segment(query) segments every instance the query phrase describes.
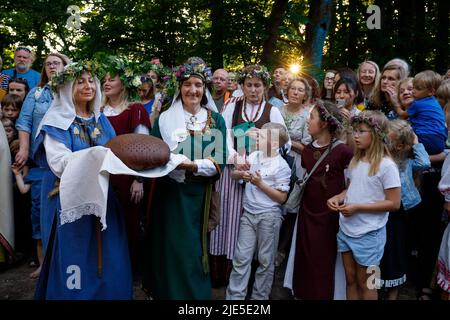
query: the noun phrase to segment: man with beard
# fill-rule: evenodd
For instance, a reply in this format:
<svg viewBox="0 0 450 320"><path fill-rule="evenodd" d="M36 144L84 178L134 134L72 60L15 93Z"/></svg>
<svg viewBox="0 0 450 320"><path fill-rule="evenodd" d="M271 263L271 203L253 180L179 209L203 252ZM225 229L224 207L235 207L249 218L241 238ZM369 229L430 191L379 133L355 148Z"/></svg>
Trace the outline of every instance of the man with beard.
<svg viewBox="0 0 450 320"><path fill-rule="evenodd" d="M40 73L30 68L34 60L33 55L30 49L26 47L17 47L14 53L14 57L15 67L13 68L2 71L2 73L12 78L23 78L27 80L30 89L34 88L39 83L40 79Z"/></svg>

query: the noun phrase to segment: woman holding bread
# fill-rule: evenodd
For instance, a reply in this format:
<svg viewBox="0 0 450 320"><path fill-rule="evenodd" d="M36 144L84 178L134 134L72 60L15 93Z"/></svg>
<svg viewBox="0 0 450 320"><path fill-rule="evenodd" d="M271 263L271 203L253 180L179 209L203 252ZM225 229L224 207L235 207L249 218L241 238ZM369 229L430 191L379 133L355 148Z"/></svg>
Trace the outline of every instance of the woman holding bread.
<svg viewBox="0 0 450 320"><path fill-rule="evenodd" d="M175 74L179 90L175 93L171 107L160 115L152 130L152 135L163 139L169 146L171 153L186 155L186 160L167 176L156 179L155 193L153 199L150 236L151 243L148 278L144 279L144 286L155 299L211 299L211 291L207 246L209 207L213 184L218 178L225 162L226 150L226 128L224 120L217 110L211 95L206 87L207 82L211 81L211 70L198 58L192 58L178 68Z"/></svg>
<svg viewBox="0 0 450 320"><path fill-rule="evenodd" d="M132 299L132 279L128 248L125 226L116 197L110 188L108 194L106 223L102 232L95 204L84 204L61 211L63 200L60 196L58 185L47 196L56 198L57 208L54 215L50 238L35 295L36 299L80 300L103 299ZM47 163L55 175L60 178L73 157L81 150L96 146L102 146L115 136L114 130L105 116L100 113L101 98L99 82L92 70L92 64L88 62L71 63L60 73L53 77L52 86L57 93L38 130L35 159L39 163ZM76 179L80 172L66 172L65 177Z"/></svg>

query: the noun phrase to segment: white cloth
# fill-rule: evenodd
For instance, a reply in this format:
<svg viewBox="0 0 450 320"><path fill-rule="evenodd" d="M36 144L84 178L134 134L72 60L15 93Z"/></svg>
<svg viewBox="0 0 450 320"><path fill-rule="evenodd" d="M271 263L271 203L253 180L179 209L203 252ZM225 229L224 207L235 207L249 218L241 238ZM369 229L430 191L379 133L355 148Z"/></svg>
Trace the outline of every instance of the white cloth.
<svg viewBox="0 0 450 320"><path fill-rule="evenodd" d="M440 247L438 258L438 267L437 282L442 289L450 293L450 222L446 228L444 232ZM441 179L438 186L439 190L444 196L446 202L450 202L450 156L447 156L444 162L441 173Z"/></svg>
<svg viewBox="0 0 450 320"><path fill-rule="evenodd" d="M229 156L227 163L233 163L236 152L234 149L234 142L232 129L233 115L235 108L237 102L245 97L240 97L238 98L233 98L229 99L227 104L225 104L222 111L222 115L225 121L226 126L228 130L227 137L227 147ZM278 108L272 107L270 111L270 122L279 123L286 126L283 118ZM242 115L245 120L245 111L253 119L257 110L258 110L259 105L254 105L247 103L242 110ZM254 122L258 121L262 115L266 102L267 101L262 101L261 107L259 111L254 119Z"/></svg>
<svg viewBox="0 0 450 320"><path fill-rule="evenodd" d="M333 300L346 300L346 277L341 254L337 253L335 268L334 296ZM294 265L296 249L297 235L297 231L298 215L295 223L293 235L292 237L290 249L286 267L285 275L283 285L286 288L293 290L293 283Z"/></svg>
<svg viewBox="0 0 450 320"><path fill-rule="evenodd" d="M240 85L238 85L238 87L234 92L233 90L232 97L239 97L244 96L244 92L242 90Z"/></svg>
<svg viewBox="0 0 450 320"><path fill-rule="evenodd" d="M450 293L450 222L446 228L444 232L440 247L438 258L438 267L437 282L440 287L446 292Z"/></svg>
<svg viewBox="0 0 450 320"><path fill-rule="evenodd" d="M109 179L109 174L118 174L138 176L149 178L153 178L165 176L185 160L185 156L171 154L170 161L163 167L138 172L128 168L121 160L114 155L110 149L100 146L93 147L75 152L68 149L61 143L57 142L46 135L44 142L46 150L48 164L53 172L61 178L60 185L60 195L61 211L60 215L61 225L67 223L73 222L85 215L94 215L100 218L102 225L102 230L107 229L106 219L106 215Z"/></svg>
<svg viewBox="0 0 450 320"><path fill-rule="evenodd" d="M207 97L208 101L207 105L202 107L195 116L184 110L181 98L174 98L171 107L160 115L159 120L159 127L162 138L168 145L172 152L177 148L179 143L181 143L187 139L189 135L188 129L193 130L201 130L205 127L207 120L207 109L216 112L218 112L213 99L208 89L205 89L205 93ZM216 174L217 170L213 162L208 159L198 159L194 160L199 170L193 175L202 176L212 176ZM179 183L183 183L185 179L185 170L173 170L168 176ZM179 163L189 159L183 155L178 155L185 159ZM179 97L179 93L175 93L175 97ZM192 116L196 117L196 120L192 121L193 120Z"/></svg>
<svg viewBox="0 0 450 320"><path fill-rule="evenodd" d="M14 249L14 218L12 184L11 158L9 146L3 125L0 121L0 233Z"/></svg>
<svg viewBox="0 0 450 320"><path fill-rule="evenodd" d="M248 159L251 165L250 168L250 172L259 172L263 182L273 188L286 193L289 191L289 187L291 172L291 170L285 160L279 155L272 157L265 157L261 151L256 151L251 153ZM256 186L250 183L246 183L245 187L243 205L245 210L253 214L261 214L265 212L282 212L282 206L273 200Z"/></svg>
<svg viewBox="0 0 450 320"><path fill-rule="evenodd" d="M389 158L383 158L378 171L375 175L369 176L370 162L359 161L354 168L349 168L348 173L350 184L347 190L346 196L344 204L369 204L379 202L385 200L385 190L388 189L401 187L401 185L398 168L394 161ZM389 213L387 212L359 212L347 217L343 216L340 212L340 217L339 221L340 227L345 234L352 237L359 237L371 231L379 229L386 225Z"/></svg>
<svg viewBox="0 0 450 320"><path fill-rule="evenodd" d="M206 109L204 108L200 108L199 112L195 114L193 114L185 110L184 111L184 119L186 127L188 130L201 131L205 126L207 122L207 117L208 113Z"/></svg>
<svg viewBox="0 0 450 320"><path fill-rule="evenodd" d="M438 188L440 192L444 195L445 199L446 202L450 202L450 156L447 156L443 164L441 172L441 179L438 185Z"/></svg>
<svg viewBox="0 0 450 320"><path fill-rule="evenodd" d="M159 119L159 123L160 131L162 138L168 145L171 151L175 150L179 143L187 139L188 133L186 129L186 125L183 106L181 97L178 97L180 93L176 93L173 101L171 107L160 115ZM207 97L208 102L205 108L215 112L217 111L214 101L208 89L205 89L205 93Z"/></svg>
<svg viewBox="0 0 450 320"><path fill-rule="evenodd" d="M112 116L116 116L120 115L123 110L122 109L120 113L118 109L120 108L115 108L109 105L105 105L103 108L103 114L108 117Z"/></svg>
<svg viewBox="0 0 450 320"><path fill-rule="evenodd" d="M45 125L49 125L63 130L67 130L73 122L76 116L76 112L72 97L72 91L75 80L67 82L55 95L51 105L45 114L38 128L36 135L39 135L41 128ZM93 111L97 122L100 116L101 98L101 88L99 80L95 77L94 79L96 88L96 92L93 104Z"/></svg>

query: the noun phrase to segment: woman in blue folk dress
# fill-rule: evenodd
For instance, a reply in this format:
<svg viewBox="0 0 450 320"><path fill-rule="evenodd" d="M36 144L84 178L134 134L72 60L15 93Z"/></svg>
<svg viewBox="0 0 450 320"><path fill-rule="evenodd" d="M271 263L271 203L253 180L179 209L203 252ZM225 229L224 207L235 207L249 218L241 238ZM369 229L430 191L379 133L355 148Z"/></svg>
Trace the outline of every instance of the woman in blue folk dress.
<svg viewBox="0 0 450 320"><path fill-rule="evenodd" d="M102 231L100 221L94 214L92 206L83 205L71 210L72 222L61 222L61 203L57 185L47 196L56 198L56 211L52 208L47 208L54 212L51 233L43 266L35 294L35 299L56 299L61 300L90 299L132 299L132 279L125 226L116 197L111 188L108 193L107 210L107 228ZM39 161L45 157L50 168L57 178L61 177L74 152L96 146L102 146L115 136L115 132L105 116L100 113L101 98L99 82L86 63L75 63L69 65L51 81L57 88L58 94L44 118L40 127L35 158ZM73 178L83 179L82 172L65 173Z"/></svg>

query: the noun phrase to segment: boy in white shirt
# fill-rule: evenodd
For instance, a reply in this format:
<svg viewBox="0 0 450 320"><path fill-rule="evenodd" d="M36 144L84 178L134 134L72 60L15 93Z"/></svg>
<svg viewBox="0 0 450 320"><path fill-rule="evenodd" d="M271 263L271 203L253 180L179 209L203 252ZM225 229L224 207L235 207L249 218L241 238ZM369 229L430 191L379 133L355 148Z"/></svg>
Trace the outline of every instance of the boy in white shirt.
<svg viewBox="0 0 450 320"><path fill-rule="evenodd" d="M251 299L267 300L271 291L274 273L274 261L277 250L279 231L282 219L282 205L286 200L289 189L291 170L286 162L279 153L280 147L287 143L289 139L287 131L283 125L276 123L266 123L260 130L254 129L252 135L256 137L256 151L252 152L248 158L251 165L250 170L246 171L233 170L233 178L246 183L243 204L244 212L241 218L237 245L233 261L233 266L226 294L226 300L245 300L252 262L256 250L259 263L255 278Z"/></svg>

